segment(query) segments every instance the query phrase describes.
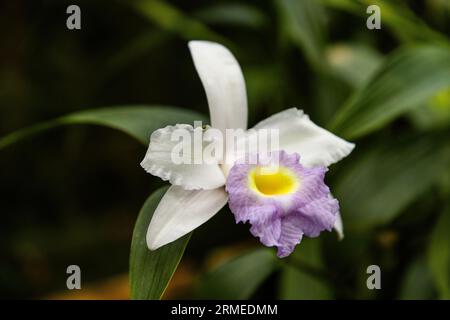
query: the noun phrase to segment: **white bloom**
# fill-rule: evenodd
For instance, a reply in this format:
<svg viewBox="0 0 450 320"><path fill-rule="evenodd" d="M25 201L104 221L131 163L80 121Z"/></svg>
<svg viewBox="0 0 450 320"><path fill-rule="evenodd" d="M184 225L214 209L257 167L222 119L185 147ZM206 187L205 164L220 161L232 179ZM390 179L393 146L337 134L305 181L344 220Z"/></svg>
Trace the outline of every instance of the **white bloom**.
<svg viewBox="0 0 450 320"><path fill-rule="evenodd" d="M154 250L179 238L193 230L214 216L228 202L228 195L224 188L230 166L217 164L174 164L171 158L171 153L175 143L171 139L171 134L179 125L159 129L153 133L147 153L141 165L147 172L169 181L172 185L163 197L155 211L147 232L147 244L150 249ZM220 44L204 41L190 41L189 47L196 68L206 93L210 112L211 126L223 132L227 129L247 129L247 98L244 78L240 66L230 51ZM301 154L301 164L306 167L327 166L340 160L352 151L354 145L315 125L303 111L292 108L274 115L256 125L253 129L279 129L279 148L288 152ZM342 223L339 216L334 227L342 236ZM182 125L193 130L191 126Z"/></svg>

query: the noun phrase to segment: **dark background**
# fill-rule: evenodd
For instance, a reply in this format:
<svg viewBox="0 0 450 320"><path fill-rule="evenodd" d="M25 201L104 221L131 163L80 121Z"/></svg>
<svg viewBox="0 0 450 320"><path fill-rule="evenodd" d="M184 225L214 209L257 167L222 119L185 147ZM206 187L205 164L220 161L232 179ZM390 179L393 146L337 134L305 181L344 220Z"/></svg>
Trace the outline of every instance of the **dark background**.
<svg viewBox="0 0 450 320"><path fill-rule="evenodd" d="M357 45L368 52L362 65L352 61L354 71L364 80L390 54L400 47L430 40L424 31L424 39L397 35L405 27L385 26L382 13L382 30L366 29L366 4L356 1L359 13L329 5L334 1L311 1L323 9L311 20L325 26L315 38L323 36L323 48L330 49L325 56L312 55L288 35L286 13L277 1L170 1L166 4L211 31L185 25L183 21L166 19L170 15L163 10L148 14L126 1L30 1L17 0L0 2L0 137L21 128L75 111L99 107L137 104L172 105L207 113L206 99L188 51L187 41L205 36L223 41L235 54L242 66L248 85L250 126L275 112L294 106L302 107L316 123L325 126L341 106L357 88L348 78L327 75L318 71L317 64L339 58L339 44ZM127 298L126 277L132 231L139 210L148 195L164 182L147 174L139 165L147 148L121 132L96 126L75 125L50 130L0 150L0 298L66 298L66 266L78 264L82 270L84 288L93 288L93 295L80 296L86 298ZM350 227L345 242L337 244L334 233L320 238L324 265L337 275L326 284L333 289L331 296L290 295L279 290L280 274L272 275L253 296L261 297L320 298L434 298L441 297L425 261L432 231L446 203L448 188L438 179L416 194L390 221L363 231ZM201 272L249 247L258 246L257 240L252 238L246 225L235 226L229 211L225 210L195 232L168 295L172 297L192 297L192 287ZM440 142L448 141L450 95L442 92L438 114L426 112L404 115L370 135L357 139L357 148L352 156L333 167L328 178L332 188L342 176L349 176L356 159L362 158L387 141L401 149L404 140L418 141L424 136L437 132ZM448 40L450 7L447 1L393 1ZM383 291L370 293L365 287L365 266L373 263L381 265L383 270ZM82 30L66 29L66 9L69 4L79 4L82 14ZM412 184L421 183L421 176L408 177ZM354 205L364 212L364 198ZM449 175L448 168L439 174L443 181ZM380 211L392 200L379 201ZM376 182L382 189L389 181Z"/></svg>

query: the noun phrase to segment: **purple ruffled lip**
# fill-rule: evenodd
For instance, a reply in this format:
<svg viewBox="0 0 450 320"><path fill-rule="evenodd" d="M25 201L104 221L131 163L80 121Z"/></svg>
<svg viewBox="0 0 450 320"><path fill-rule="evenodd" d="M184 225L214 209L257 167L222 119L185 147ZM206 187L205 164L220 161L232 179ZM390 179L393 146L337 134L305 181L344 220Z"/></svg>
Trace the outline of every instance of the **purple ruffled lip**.
<svg viewBox="0 0 450 320"><path fill-rule="evenodd" d="M275 151L264 157L257 155L251 155L253 161L237 161L230 171L226 183L226 190L229 195L229 206L235 217L237 223L242 222L247 222L251 224L250 232L266 246L270 247L275 246L278 250L277 255L281 258L290 255L293 251L296 245L300 243L303 236L316 237L324 230L331 231L335 223L339 207L338 201L332 197L330 190L323 180L327 169L323 167L305 168L300 163L300 157L297 153L289 154L284 151ZM289 192L279 195L266 195L249 186L249 175L253 169L272 165L277 165L292 174L298 183L298 187Z"/></svg>

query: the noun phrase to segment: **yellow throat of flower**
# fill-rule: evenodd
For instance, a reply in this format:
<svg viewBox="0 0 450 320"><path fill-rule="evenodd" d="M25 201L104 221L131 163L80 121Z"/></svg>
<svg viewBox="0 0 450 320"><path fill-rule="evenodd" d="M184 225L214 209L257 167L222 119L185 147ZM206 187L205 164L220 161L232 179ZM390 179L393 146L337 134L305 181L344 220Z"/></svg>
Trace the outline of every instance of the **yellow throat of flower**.
<svg viewBox="0 0 450 320"><path fill-rule="evenodd" d="M278 196L291 194L297 190L299 186L299 181L297 176L290 169L279 166L277 167L256 167L249 172L248 179L250 189L261 195L268 196Z"/></svg>

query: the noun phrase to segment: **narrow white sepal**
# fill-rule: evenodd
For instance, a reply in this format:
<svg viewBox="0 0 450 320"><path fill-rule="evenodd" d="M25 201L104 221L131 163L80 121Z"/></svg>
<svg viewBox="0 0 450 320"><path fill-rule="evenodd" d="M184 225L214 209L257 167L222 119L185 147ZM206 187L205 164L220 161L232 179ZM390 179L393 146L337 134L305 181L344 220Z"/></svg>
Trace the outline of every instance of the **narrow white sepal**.
<svg viewBox="0 0 450 320"><path fill-rule="evenodd" d="M217 213L228 201L228 196L223 187L212 190L186 190L177 186L171 186L164 195L154 213L148 229L146 237L148 248L151 250L156 250L162 246L174 241L185 235L207 221Z"/></svg>

